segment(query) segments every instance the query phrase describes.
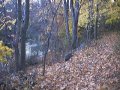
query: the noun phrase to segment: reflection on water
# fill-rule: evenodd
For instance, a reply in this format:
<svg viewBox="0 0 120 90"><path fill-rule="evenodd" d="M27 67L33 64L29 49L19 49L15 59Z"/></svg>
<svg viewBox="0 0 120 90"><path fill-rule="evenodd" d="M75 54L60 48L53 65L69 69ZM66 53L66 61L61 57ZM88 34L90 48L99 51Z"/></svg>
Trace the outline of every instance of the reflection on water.
<svg viewBox="0 0 120 90"><path fill-rule="evenodd" d="M26 42L26 57L37 56L42 57L43 56L43 52L41 51L40 50L40 45L36 43L32 44L28 42L27 44Z"/></svg>

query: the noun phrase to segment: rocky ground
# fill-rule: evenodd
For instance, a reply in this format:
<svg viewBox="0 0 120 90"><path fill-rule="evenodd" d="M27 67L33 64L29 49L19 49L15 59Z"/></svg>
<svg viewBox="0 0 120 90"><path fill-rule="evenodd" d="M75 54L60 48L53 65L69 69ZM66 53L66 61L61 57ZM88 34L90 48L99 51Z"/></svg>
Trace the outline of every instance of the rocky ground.
<svg viewBox="0 0 120 90"><path fill-rule="evenodd" d="M65 62L57 63L51 66L46 66L46 72L44 78L42 75L41 77L42 69L40 66L29 67L27 71L27 74L22 75L25 77L26 77L22 83L23 87L24 85L24 90L120 90L120 46L119 41L120 43L119 36L118 32L105 32L107 33L103 33L101 38L96 41L94 41L87 47L81 50L76 51L73 56L70 60ZM18 84L14 85L16 82L20 83L20 79L18 76L11 76L14 84L13 85L12 87L17 87L18 89ZM19 89L17 90L21 90L23 89ZM16 80L18 80L19 78L19 81ZM31 86L28 85L30 84Z"/></svg>

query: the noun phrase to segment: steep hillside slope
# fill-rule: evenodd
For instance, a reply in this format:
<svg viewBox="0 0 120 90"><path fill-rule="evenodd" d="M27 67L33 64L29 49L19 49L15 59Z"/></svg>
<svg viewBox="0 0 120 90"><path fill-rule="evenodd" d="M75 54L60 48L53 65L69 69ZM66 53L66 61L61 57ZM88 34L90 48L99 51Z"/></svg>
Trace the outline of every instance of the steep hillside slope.
<svg viewBox="0 0 120 90"><path fill-rule="evenodd" d="M46 75L44 78L41 78L40 74L41 70L39 67L35 69L38 71L37 85L35 87L36 89L34 90L40 90L36 88L40 88L42 90L97 90L97 88L99 88L98 90L119 90L120 88L120 65L120 55L119 51L117 51L116 47L116 43L117 44L119 40L118 41L119 34L116 32L107 32L104 34L103 32L102 38L91 44L90 47L83 49L85 50L77 51L73 54L75 55L70 59L72 60L62 63L58 63L51 66L47 66ZM100 89L100 88L104 88L105 89ZM117 52L116 54L116 50Z"/></svg>
<svg viewBox="0 0 120 90"><path fill-rule="evenodd" d="M85 48L85 49L78 51L75 52L73 56L69 61L60 63L57 63L51 66L46 66L46 73L44 77L41 76L42 72L42 70L41 66L33 67L28 68L27 73L28 74L24 75L26 78L26 75L28 79L24 79L23 87L29 87L26 85L31 84L32 90L120 90L120 47L120 42L119 37L120 37L118 32L105 32L107 33L102 33L102 37L98 40L97 41L93 41L90 46ZM19 77L14 76L14 77L18 78ZM32 77L29 79L30 75ZM13 83L15 80L15 78L14 78ZM32 81L32 85L31 83Z"/></svg>

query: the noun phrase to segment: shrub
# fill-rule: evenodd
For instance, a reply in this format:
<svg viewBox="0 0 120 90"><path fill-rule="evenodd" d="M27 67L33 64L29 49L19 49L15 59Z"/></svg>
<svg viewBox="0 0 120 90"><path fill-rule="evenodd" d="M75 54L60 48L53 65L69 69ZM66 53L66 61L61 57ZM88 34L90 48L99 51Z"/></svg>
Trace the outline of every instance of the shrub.
<svg viewBox="0 0 120 90"><path fill-rule="evenodd" d="M7 57L11 57L12 56L13 50L7 46L4 45L2 41L0 41L0 62L5 63L7 63Z"/></svg>

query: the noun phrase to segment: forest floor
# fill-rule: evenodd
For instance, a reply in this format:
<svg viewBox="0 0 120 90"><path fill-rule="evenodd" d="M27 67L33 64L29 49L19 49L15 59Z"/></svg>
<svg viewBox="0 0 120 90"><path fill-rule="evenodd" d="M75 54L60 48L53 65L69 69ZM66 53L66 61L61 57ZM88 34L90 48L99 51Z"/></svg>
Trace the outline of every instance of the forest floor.
<svg viewBox="0 0 120 90"><path fill-rule="evenodd" d="M31 79L33 84L32 84L33 89L31 90L120 90L120 39L120 34L117 32L104 32L106 33L102 33L101 38L96 41L92 41L88 48L87 47L79 51L76 51L73 56L69 61L54 64L51 66L46 66L46 68L45 77L41 76L42 72L42 70L41 66L37 66L29 67L27 71L27 76L33 75L34 78ZM32 89L27 89L30 90Z"/></svg>

